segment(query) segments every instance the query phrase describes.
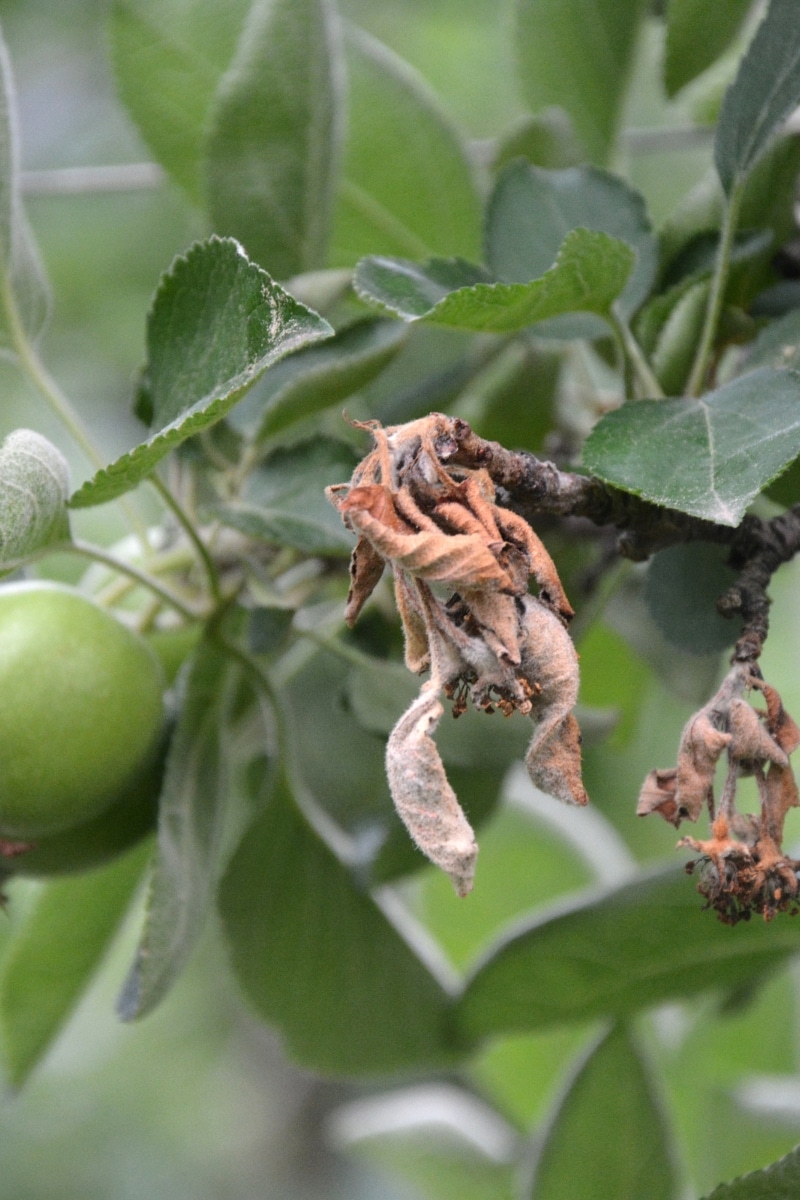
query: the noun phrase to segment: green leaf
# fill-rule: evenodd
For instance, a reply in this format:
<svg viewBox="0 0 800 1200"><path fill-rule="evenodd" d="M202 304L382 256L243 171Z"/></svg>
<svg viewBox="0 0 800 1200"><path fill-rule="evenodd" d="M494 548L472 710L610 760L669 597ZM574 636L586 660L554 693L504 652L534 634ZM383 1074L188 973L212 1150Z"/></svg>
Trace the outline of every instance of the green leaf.
<svg viewBox="0 0 800 1200"><path fill-rule="evenodd" d="M509 342L493 364L471 386L469 420L484 438L540 454L544 452L554 421L555 406L564 354L558 347L529 339L516 339Z"/></svg>
<svg viewBox="0 0 800 1200"><path fill-rule="evenodd" d="M710 284L708 280L701 279L684 288L680 286L680 292L661 327L651 354L651 364L658 380L667 395L683 395L690 374L701 332L703 319L707 308Z"/></svg>
<svg viewBox="0 0 800 1200"><path fill-rule="evenodd" d="M735 934L704 910L694 886L682 870L672 869L640 878L519 926L490 950L467 982L458 1011L461 1026L469 1038L488 1037L498 1033L530 1031L603 1016L622 1016L670 1000L712 989L723 989L756 979L797 950L797 931L791 921L736 926Z"/></svg>
<svg viewBox="0 0 800 1200"><path fill-rule="evenodd" d="M763 368L739 378L697 400L642 401L626 405L602 418L584 445L584 463L588 470L607 482L669 508L733 527L739 524L751 500L800 453L800 374Z"/></svg>
<svg viewBox="0 0 800 1200"><path fill-rule="evenodd" d="M497 782L502 788L503 800L480 831L476 887L467 906L460 904L443 872L427 869L414 889L419 911L429 931L458 968L469 969L495 941L500 930L563 897L598 880L587 859L595 845L612 845L614 835L607 836L602 817L593 812L591 833L582 829L573 841L570 837L569 824L550 799L535 793L521 762L511 772L494 770ZM473 812L465 806L471 798L458 789L457 794L472 824Z"/></svg>
<svg viewBox="0 0 800 1200"><path fill-rule="evenodd" d="M620 178L592 167L575 167L564 170L547 170L521 162L513 162L500 174L487 209L485 237L486 261L496 277L504 282L526 283L544 274L554 261L566 234L577 228L600 231L624 242L636 251L636 264L618 304L626 316L635 311L650 292L657 271L657 243L651 229L643 198Z"/></svg>
<svg viewBox="0 0 800 1200"><path fill-rule="evenodd" d="M749 352L747 360L747 369L766 366L778 369L783 368L800 370L800 309L793 309L765 326L760 332Z"/></svg>
<svg viewBox="0 0 800 1200"><path fill-rule="evenodd" d="M20 429L8 435L0 446L0 570L5 569L46 547L70 540L70 528L66 505L69 494L69 472L67 463L60 451L43 436L30 430Z"/></svg>
<svg viewBox="0 0 800 1200"><path fill-rule="evenodd" d="M152 849L149 842L102 869L46 884L39 894L32 911L12 936L0 970L0 1021L9 1078L19 1088L55 1039L103 958L130 903Z"/></svg>
<svg viewBox="0 0 800 1200"><path fill-rule="evenodd" d="M500 138L492 165L496 172L516 159L523 158L533 165L551 169L561 169L579 165L583 159L569 115L562 108L555 107L543 110L539 115L522 117Z"/></svg>
<svg viewBox="0 0 800 1200"><path fill-rule="evenodd" d="M10 61L5 44L0 33L0 346L15 348L20 338L18 324L29 338L35 338L40 332L47 318L50 299L47 283L30 227L22 207L19 190L19 158L15 93Z"/></svg>
<svg viewBox="0 0 800 1200"><path fill-rule="evenodd" d="M625 287L636 259L629 246L603 233L578 228L566 235L554 265L543 276L523 285L488 282L488 277L479 269L457 260L433 259L421 265L399 259L369 258L360 262L353 284L363 299L408 321L422 321L475 332L511 333L563 313L588 312L607 317L613 303Z"/></svg>
<svg viewBox="0 0 800 1200"><path fill-rule="evenodd" d="M364 849L364 859L368 862L387 835L389 828L401 825L389 793L385 770L385 738L371 733L360 724L352 710L348 692L349 665L332 652L318 651L311 656L303 668L294 672L284 689L287 706L287 730L301 784L333 820Z"/></svg>
<svg viewBox="0 0 800 1200"><path fill-rule="evenodd" d="M800 28L795 0L772 0L741 63L735 80L725 95L717 128L715 147L715 163L725 191L729 194L744 178L764 153L777 129L800 103Z"/></svg>
<svg viewBox="0 0 800 1200"><path fill-rule="evenodd" d="M430 1200L518 1200L516 1159L519 1139L515 1129L473 1093L448 1083L432 1082L359 1099L333 1111L327 1127L334 1148L391 1174L392 1178L404 1180L413 1190L412 1194Z"/></svg>
<svg viewBox="0 0 800 1200"><path fill-rule="evenodd" d="M580 1195L596 1200L675 1200L677 1183L664 1120L638 1050L625 1028L612 1029L589 1054L560 1102L541 1145L535 1166L531 1200L572 1200Z"/></svg>
<svg viewBox="0 0 800 1200"><path fill-rule="evenodd" d="M247 21L235 60L220 85L209 117L207 184L210 210L215 230L241 239L250 256L281 278L324 266L330 234L337 172L341 100L342 55L338 22L332 0L256 0Z"/></svg>
<svg viewBox="0 0 800 1200"><path fill-rule="evenodd" d="M123 1020L132 1020L152 1010L162 1000L187 962L212 906L216 888L242 836L263 804L268 773L264 765L268 748L267 715L260 711L258 697L253 698L240 666L224 648L207 639L200 642L191 659L183 686L182 706L169 751L161 797L157 847L150 884L145 922L136 955L117 1005Z"/></svg>
<svg viewBox="0 0 800 1200"><path fill-rule="evenodd" d="M741 629L741 621L724 619L716 610L716 601L735 582L735 573L727 564L728 549L701 542L692 542L661 551L652 557L648 566L644 595L650 613L667 640L681 649L693 654L709 654L718 653L736 641Z"/></svg>
<svg viewBox="0 0 800 1200"><path fill-rule="evenodd" d="M667 93L671 97L715 62L732 44L752 6L752 0L728 0L722 5L709 6L706 0L670 0L666 16L666 52L664 72Z"/></svg>
<svg viewBox="0 0 800 1200"><path fill-rule="evenodd" d="M147 406L158 432L94 476L70 499L71 507L85 507L109 501L138 485L175 446L219 421L272 364L301 347L333 333L327 322L283 291L260 267L250 261L235 240L215 238L193 245L185 256L178 257L161 281L148 317L147 336L148 359L143 388Z"/></svg>
<svg viewBox="0 0 800 1200"><path fill-rule="evenodd" d="M796 181L800 170L800 146L798 138L790 134L779 138L767 149L745 180L737 225L744 232L736 237L731 253L731 262L746 264L751 257L762 274L769 272L766 280L758 285L762 288L774 279L770 261L776 247L791 239L794 233L793 207ZM689 272L713 267L718 239L715 235L722 223L726 201L716 171L712 168L679 204L660 231L662 283L671 284ZM757 242L771 233L771 242Z"/></svg>
<svg viewBox="0 0 800 1200"><path fill-rule="evenodd" d="M234 970L247 999L262 1018L279 1028L291 1057L309 1069L340 1075L378 1075L401 1069L432 1068L457 1061L461 1053L449 1029L451 1001L447 993L369 895L357 888L350 874L297 809L285 781L234 858L220 891L220 910Z"/></svg>
<svg viewBox="0 0 800 1200"><path fill-rule="evenodd" d="M249 475L238 500L209 506L210 514L251 537L280 545L287 545L309 554L349 555L353 547L353 537L345 528L338 513L325 498L324 487L346 481L350 476L358 460L351 447L339 441L318 437L288 448L277 449Z"/></svg>
<svg viewBox="0 0 800 1200"><path fill-rule="evenodd" d="M437 99L416 71L380 43L360 30L350 27L347 34L348 102L348 126L343 176L336 208L331 264L350 266L365 254L407 255L420 259L435 253L476 258L479 251L481 207L473 172L461 135L443 112Z"/></svg>
<svg viewBox="0 0 800 1200"><path fill-rule="evenodd" d="M256 441L263 441L291 425L325 409L339 404L378 376L405 344L407 332L401 325L376 318L366 318L346 327L324 344L307 347L276 365L236 409L233 420L237 427L254 429Z"/></svg>
<svg viewBox="0 0 800 1200"><path fill-rule="evenodd" d="M178 4L165 4L160 0L115 0L110 11L109 26L111 56L119 93L154 156L198 205L203 199L201 167L204 138L213 97L220 80L231 59L251 0L227 0L223 5L214 0L183 0Z"/></svg>
<svg viewBox="0 0 800 1200"><path fill-rule="evenodd" d="M703 1200L795 1200L800 1191L800 1147L797 1147L782 1159L761 1170L743 1176L729 1183L721 1184Z"/></svg>
<svg viewBox="0 0 800 1200"><path fill-rule="evenodd" d="M567 111L591 161L602 165L608 160L614 142L637 40L639 24L645 8L643 0L517 0L516 50L523 96L534 113L554 104Z"/></svg>

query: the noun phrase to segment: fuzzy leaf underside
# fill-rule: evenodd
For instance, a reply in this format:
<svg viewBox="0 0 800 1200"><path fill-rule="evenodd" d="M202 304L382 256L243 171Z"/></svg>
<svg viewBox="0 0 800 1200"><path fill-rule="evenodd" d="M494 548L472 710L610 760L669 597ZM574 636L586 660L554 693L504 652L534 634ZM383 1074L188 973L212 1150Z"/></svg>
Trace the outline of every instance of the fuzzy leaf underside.
<svg viewBox="0 0 800 1200"><path fill-rule="evenodd" d="M660 505L735 528L739 524L750 502L800 453L800 373L763 368L740 377L697 400L642 401L626 405L602 418L584 445L584 465L599 478Z"/></svg>
<svg viewBox="0 0 800 1200"><path fill-rule="evenodd" d="M183 0L179 6L165 4L160 0L114 0L109 13L110 52L119 94L155 158L198 205L203 202L201 165L209 112L217 86L234 53L251 0L227 0L223 5L214 0Z"/></svg>
<svg viewBox="0 0 800 1200"><path fill-rule="evenodd" d="M43 436L33 431L24 429L11 432L0 447L0 570L6 569L45 547L70 539L70 529L67 508L69 489L68 465L60 451Z"/></svg>
<svg viewBox="0 0 800 1200"><path fill-rule="evenodd" d="M242 835L263 801L266 776L248 787L247 759L236 761L243 747L236 733L243 684L241 669L217 644L203 640L195 651L184 680L182 708L169 751L161 796L157 846L152 869L145 922L136 955L124 985L118 1006L122 1019L135 1019L154 1009L173 985L194 947L213 903L215 889ZM258 720L258 701L251 709Z"/></svg>
<svg viewBox="0 0 800 1200"><path fill-rule="evenodd" d="M367 258L357 268L353 286L365 301L408 321L420 321L475 332L514 333L535 323L567 313L590 312L605 317L626 285L635 261L635 252L624 243L601 232L575 228L565 237L555 263L544 275L528 283L507 284L494 282L484 270L458 260L433 259L422 265L399 259Z"/></svg>
<svg viewBox="0 0 800 1200"><path fill-rule="evenodd" d="M135 487L171 451L188 438L209 428L223 417L273 362L310 343L332 335L331 327L321 317L292 298L247 256L235 240L214 237L196 245L175 261L160 283L148 320L148 358L143 387L157 433L96 474L71 497L70 506L78 508L104 503Z"/></svg>

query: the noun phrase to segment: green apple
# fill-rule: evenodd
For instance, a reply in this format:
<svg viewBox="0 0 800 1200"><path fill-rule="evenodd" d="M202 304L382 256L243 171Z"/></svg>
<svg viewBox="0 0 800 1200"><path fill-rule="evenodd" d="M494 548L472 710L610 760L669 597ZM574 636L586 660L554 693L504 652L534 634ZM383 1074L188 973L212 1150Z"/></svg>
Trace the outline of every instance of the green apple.
<svg viewBox="0 0 800 1200"><path fill-rule="evenodd" d="M162 671L157 659L142 639L80 592L59 584L39 581L0 585L0 839L33 841L94 820L132 786L155 754L164 718Z"/></svg>

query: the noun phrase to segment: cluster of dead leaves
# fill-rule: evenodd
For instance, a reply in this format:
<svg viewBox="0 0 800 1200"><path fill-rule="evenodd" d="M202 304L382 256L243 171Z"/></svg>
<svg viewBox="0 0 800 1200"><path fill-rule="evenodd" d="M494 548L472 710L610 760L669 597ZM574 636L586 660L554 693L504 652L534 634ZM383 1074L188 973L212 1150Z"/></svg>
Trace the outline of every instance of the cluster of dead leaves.
<svg viewBox="0 0 800 1200"><path fill-rule="evenodd" d="M724 922L732 925L758 911L768 920L779 911L797 912L800 908L798 877L800 862L785 855L781 847L787 810L798 805L798 789L788 757L800 744L800 730L785 710L777 690L767 684L752 665L735 664L717 693L683 728L676 769L650 771L642 789L637 810L640 816L656 812L677 828L683 820L696 821L706 805L712 821L711 840L703 841L686 836L677 844L697 850L702 857L686 865L690 872L699 867L698 889ZM745 776L755 777L761 806L757 814L740 813L736 807L737 782ZM724 752L728 767L718 809L714 798L714 777ZM757 710L744 697L745 691L761 692L766 708Z"/></svg>
<svg viewBox="0 0 800 1200"><path fill-rule="evenodd" d="M356 469L349 483L330 487L326 493L358 540L351 561L351 584L345 620L352 626L388 564L393 568L396 598L404 629L406 665L417 674L430 669L430 677L389 736L386 757L387 777L398 812L421 851L448 874L460 896L472 889L477 851L474 834L448 781L432 736L443 713L441 694L453 701L453 716L458 716L470 702L481 711L522 712L536 723L525 761L536 786L568 803L584 805L588 800L581 781L580 732L572 711L578 694L578 658L565 626L573 614L551 558L525 519L496 504L495 487L485 470L444 465L457 446L452 418L434 413L417 421L384 429L375 421L362 426L371 430L376 446ZM538 598L527 592L531 575L539 586Z"/></svg>

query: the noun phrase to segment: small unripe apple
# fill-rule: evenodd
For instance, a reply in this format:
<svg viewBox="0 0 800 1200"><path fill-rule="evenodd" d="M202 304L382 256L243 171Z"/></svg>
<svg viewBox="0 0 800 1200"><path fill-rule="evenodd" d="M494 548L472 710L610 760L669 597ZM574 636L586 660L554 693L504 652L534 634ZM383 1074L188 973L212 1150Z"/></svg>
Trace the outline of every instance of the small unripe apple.
<svg viewBox="0 0 800 1200"><path fill-rule="evenodd" d="M34 841L95 820L135 782L155 753L164 717L162 671L154 654L141 638L80 592L59 584L38 581L0 585L0 839Z"/></svg>

